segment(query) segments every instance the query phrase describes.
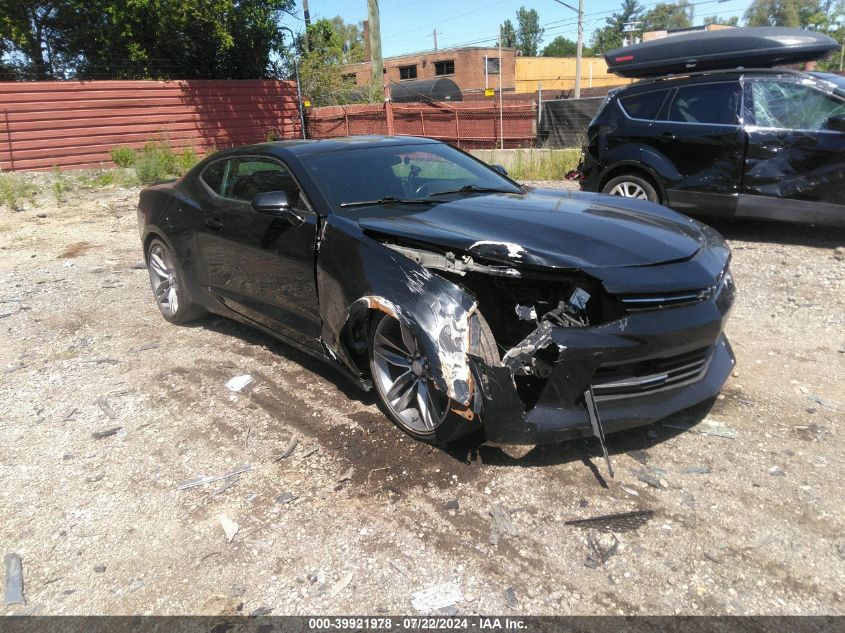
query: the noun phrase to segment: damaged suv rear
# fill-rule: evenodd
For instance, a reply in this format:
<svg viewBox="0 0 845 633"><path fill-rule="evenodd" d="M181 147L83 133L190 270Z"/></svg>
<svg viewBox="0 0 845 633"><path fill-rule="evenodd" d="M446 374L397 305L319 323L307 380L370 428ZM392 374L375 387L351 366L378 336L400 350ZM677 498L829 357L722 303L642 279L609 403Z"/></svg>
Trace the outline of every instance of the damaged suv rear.
<svg viewBox="0 0 845 633"><path fill-rule="evenodd" d="M267 144L220 153L213 160L237 160L237 156L269 156L288 170L297 196L296 222L286 215L282 226L267 228L260 242L268 257L292 258L277 243L302 230L302 248L312 238L316 336L307 337L309 281L299 279L285 299L289 318L273 325L270 299L245 295L269 291L260 266L238 298L236 265L198 236L196 253L178 253L174 259L190 291L180 299L249 322L311 351L319 351L342 366L364 387L374 387L388 416L403 430L421 440L444 444L481 427L489 440L504 443L542 443L595 434L597 414L604 432L650 423L716 395L736 362L722 328L735 297L728 247L718 233L705 225L649 202L586 193L524 188L470 156L436 141L403 137L358 137L325 141ZM181 183L181 201L198 196L193 183L209 166L202 164ZM141 194L142 236L147 243L155 222ZM269 192L250 192L254 213L266 213ZM224 286L216 290L213 268L230 266Z"/></svg>

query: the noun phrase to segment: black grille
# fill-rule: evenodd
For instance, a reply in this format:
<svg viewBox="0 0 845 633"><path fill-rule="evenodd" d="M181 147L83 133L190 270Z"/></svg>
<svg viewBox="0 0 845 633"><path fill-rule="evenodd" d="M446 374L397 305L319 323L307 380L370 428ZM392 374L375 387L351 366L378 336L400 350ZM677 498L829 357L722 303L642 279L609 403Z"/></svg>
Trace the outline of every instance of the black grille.
<svg viewBox="0 0 845 633"><path fill-rule="evenodd" d="M593 392L598 400L642 395L690 383L700 379L706 371L712 357L713 347L706 347L671 357L619 364L602 365L597 371L592 382Z"/></svg>
<svg viewBox="0 0 845 633"><path fill-rule="evenodd" d="M700 302L712 296L713 288L705 288L707 289L685 291L672 293L663 293L651 295L618 295L619 299L628 313L633 312L679 306Z"/></svg>

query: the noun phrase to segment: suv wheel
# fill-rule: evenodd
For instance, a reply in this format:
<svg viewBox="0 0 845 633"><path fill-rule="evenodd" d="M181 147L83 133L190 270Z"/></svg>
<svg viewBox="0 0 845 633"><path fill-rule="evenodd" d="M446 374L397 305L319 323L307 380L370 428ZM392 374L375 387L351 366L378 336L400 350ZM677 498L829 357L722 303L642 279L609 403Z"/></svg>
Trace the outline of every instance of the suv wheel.
<svg viewBox="0 0 845 633"><path fill-rule="evenodd" d="M641 177L633 175L625 174L614 178L607 182L603 188L602 193L616 196L640 199L659 203L660 199L653 185Z"/></svg>

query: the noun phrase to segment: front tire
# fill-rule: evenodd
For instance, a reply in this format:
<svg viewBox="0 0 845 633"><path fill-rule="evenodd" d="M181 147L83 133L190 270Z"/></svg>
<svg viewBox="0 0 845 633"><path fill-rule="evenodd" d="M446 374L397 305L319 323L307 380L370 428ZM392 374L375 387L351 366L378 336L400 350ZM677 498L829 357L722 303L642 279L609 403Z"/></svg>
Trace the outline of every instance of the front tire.
<svg viewBox="0 0 845 633"><path fill-rule="evenodd" d="M602 190L602 193L616 196L646 200L653 202L660 203L660 197L652 184L647 180L639 176L627 174L626 175L618 176L607 182Z"/></svg>
<svg viewBox="0 0 845 633"><path fill-rule="evenodd" d="M146 255L147 266L150 278L150 282L156 304L165 319L174 324L182 324L197 318L203 314L203 310L191 302L185 286L186 283L180 272L173 254L166 244L159 239L154 239L150 242Z"/></svg>
<svg viewBox="0 0 845 633"><path fill-rule="evenodd" d="M401 430L415 439L431 444L443 446L480 429L480 422L474 414L470 420L452 410L454 402L445 394L435 387L429 372L429 363L410 329L394 317L378 312L371 321L369 350L370 368L374 386L383 410L393 423ZM491 345L492 337L486 324L478 325L484 319L479 315L473 315L475 332L482 331L482 343L485 347ZM473 347L480 345L474 341Z"/></svg>

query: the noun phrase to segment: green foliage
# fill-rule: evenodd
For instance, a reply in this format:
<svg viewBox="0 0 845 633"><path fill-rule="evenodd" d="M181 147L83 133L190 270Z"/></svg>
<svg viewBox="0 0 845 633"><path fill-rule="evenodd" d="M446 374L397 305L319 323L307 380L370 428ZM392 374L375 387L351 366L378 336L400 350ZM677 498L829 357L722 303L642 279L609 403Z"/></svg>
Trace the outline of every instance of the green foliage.
<svg viewBox="0 0 845 633"><path fill-rule="evenodd" d="M563 36L557 36L542 50L542 56L567 57L574 57L577 53L577 43ZM594 52L592 48L588 46L583 46L582 53L583 56L593 56Z"/></svg>
<svg viewBox="0 0 845 633"><path fill-rule="evenodd" d="M539 46L543 36L544 32L539 23L539 15L535 9L525 9L525 7L520 7L517 11L516 17L517 21L516 34L517 47L524 56L535 56L538 54Z"/></svg>
<svg viewBox="0 0 845 633"><path fill-rule="evenodd" d="M500 38L502 47L511 48L516 48L517 44L517 37L515 27L509 18L500 26Z"/></svg>
<svg viewBox="0 0 845 633"><path fill-rule="evenodd" d="M126 146L113 147L110 153L113 162L119 167L125 168L134 165L137 159L137 153L133 148Z"/></svg>
<svg viewBox="0 0 845 633"><path fill-rule="evenodd" d="M23 175L14 173L0 173L0 206L4 206L14 212L23 211L22 203L27 200L31 205L35 206L35 198L38 191L36 187Z"/></svg>
<svg viewBox="0 0 845 633"><path fill-rule="evenodd" d="M356 63L366 61L365 56L366 45L364 39L363 22L347 23L339 14L330 20L334 31L339 39L343 53L344 63Z"/></svg>
<svg viewBox="0 0 845 633"><path fill-rule="evenodd" d="M3 48L24 61L19 70L19 78L47 78L68 76L82 78L255 78L273 76L277 71L271 60L273 53L282 53L283 45L280 23L282 13L291 11L295 0L102 0L0 0L0 40Z"/></svg>
<svg viewBox="0 0 845 633"><path fill-rule="evenodd" d="M693 25L692 21L694 16L694 7L690 4L688 0L680 0L676 3L659 3L641 17L642 24L641 27L643 31L669 30L674 29L687 28Z"/></svg>
<svg viewBox="0 0 845 633"><path fill-rule="evenodd" d="M173 153L169 143L165 142L160 143L148 142L144 146L134 165L135 172L139 181L144 184L148 184L172 178L178 175L177 158Z"/></svg>
<svg viewBox="0 0 845 633"><path fill-rule="evenodd" d="M347 56L341 34L336 31L332 20L320 19L310 25L307 30L308 47L300 59L299 75L303 98L311 101L314 106L337 105L356 101L355 94L359 89L344 81L341 70Z"/></svg>
<svg viewBox="0 0 845 633"><path fill-rule="evenodd" d="M774 26L801 27L800 13L803 0L754 0L745 13L746 26Z"/></svg>
<svg viewBox="0 0 845 633"><path fill-rule="evenodd" d="M612 49L622 46L623 42L623 29L626 22L634 21L643 13L643 6L636 0L623 0L620 10L605 19L606 25L594 32L592 39L594 54L601 55Z"/></svg>
<svg viewBox="0 0 845 633"><path fill-rule="evenodd" d="M176 163L179 175L183 175L193 167L199 160L198 156L193 147L186 147L178 154Z"/></svg>
<svg viewBox="0 0 845 633"><path fill-rule="evenodd" d="M60 204L66 202L67 198L67 194L72 188L68 179L57 164L55 165L51 172L51 186L55 200Z"/></svg>
<svg viewBox="0 0 845 633"><path fill-rule="evenodd" d="M721 16L715 15L717 16L709 16L704 18L704 25L710 25L714 24L719 25L734 26L738 26L739 20L738 16L733 16L729 18L725 18Z"/></svg>
<svg viewBox="0 0 845 633"><path fill-rule="evenodd" d="M580 160L580 149L546 150L528 149L530 150L517 150L515 158L508 170L510 177L516 180L562 180L567 172L575 168Z"/></svg>

